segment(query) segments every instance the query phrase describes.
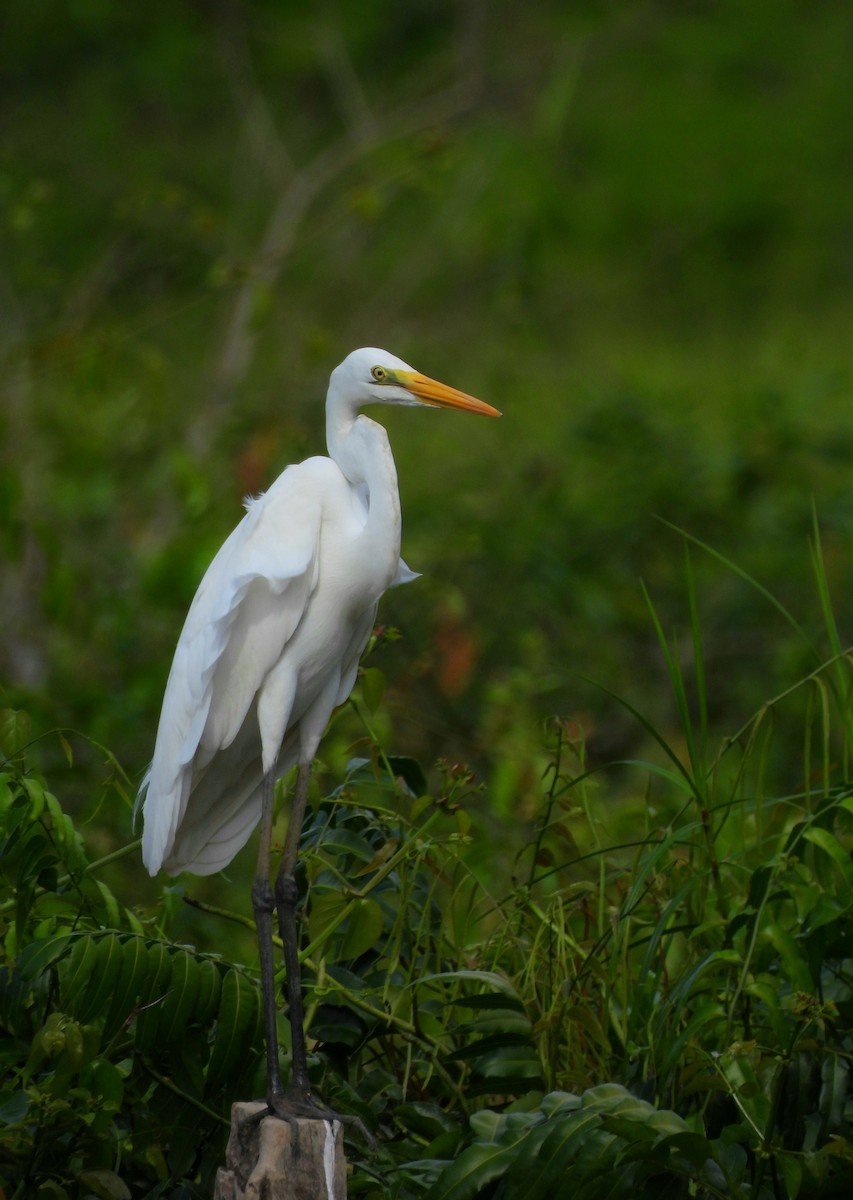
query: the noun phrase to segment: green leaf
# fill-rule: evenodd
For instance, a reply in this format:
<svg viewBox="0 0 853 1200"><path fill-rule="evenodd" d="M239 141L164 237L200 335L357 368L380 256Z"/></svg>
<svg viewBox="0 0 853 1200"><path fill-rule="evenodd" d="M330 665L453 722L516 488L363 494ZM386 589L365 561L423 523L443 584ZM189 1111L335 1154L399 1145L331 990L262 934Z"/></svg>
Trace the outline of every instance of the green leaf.
<svg viewBox="0 0 853 1200"><path fill-rule="evenodd" d="M148 957L148 968L146 974L146 983L140 998L140 1011L137 1017L134 1038L137 1050L142 1053L150 1053L156 1048L160 1018L160 1010L168 992L172 969L172 958L165 944L161 942L154 942L147 947Z"/></svg>
<svg viewBox="0 0 853 1200"><path fill-rule="evenodd" d="M365 863L371 862L375 853L373 846L362 836L349 829L338 827L333 827L328 830L324 836L319 848L324 854L351 855Z"/></svg>
<svg viewBox="0 0 853 1200"><path fill-rule="evenodd" d="M825 894L815 897L813 892L813 905L810 910L803 927L804 933L809 934L820 928L836 921L848 911L849 903L841 904L833 897Z"/></svg>
<svg viewBox="0 0 853 1200"><path fill-rule="evenodd" d="M11 759L23 749L31 738L31 721L29 715L26 711L3 707L0 711L0 752L5 757Z"/></svg>
<svg viewBox="0 0 853 1200"><path fill-rule="evenodd" d="M353 878L360 878L370 875L379 870L394 856L399 848L399 841L395 838L389 838L376 849L370 862L359 868L353 872Z"/></svg>
<svg viewBox="0 0 853 1200"><path fill-rule="evenodd" d="M344 917L348 900L339 889L317 887L312 890L310 908L308 919L308 931L311 944L320 943L334 932Z"/></svg>
<svg viewBox="0 0 853 1200"><path fill-rule="evenodd" d="M701 1167L712 1155L712 1146L708 1139L700 1134L686 1129L671 1133L660 1140L659 1147L668 1151L672 1151L679 1157L685 1159L695 1167Z"/></svg>
<svg viewBox="0 0 853 1200"><path fill-rule="evenodd" d="M57 730L57 736L61 747L65 756L66 762L69 768L73 767L73 752L70 744L64 735L61 730Z"/></svg>
<svg viewBox="0 0 853 1200"><path fill-rule="evenodd" d="M427 974L421 977L418 982L428 982L449 980L473 982L483 984L495 990L506 997L508 1001L520 1003L514 984L504 976L496 972L471 969L460 969L460 970L436 972Z"/></svg>
<svg viewBox="0 0 853 1200"><path fill-rule="evenodd" d="M487 1186L504 1174L516 1155L516 1145L502 1146L491 1143L477 1143L464 1150L454 1162L442 1172L426 1194L423 1200L470 1200Z"/></svg>
<svg viewBox="0 0 853 1200"><path fill-rule="evenodd" d="M850 1069L845 1057L837 1053L829 1055L824 1061L821 1070L821 1084L819 1106L826 1130L839 1133L844 1127L844 1114L847 1101Z"/></svg>
<svg viewBox="0 0 853 1200"><path fill-rule="evenodd" d="M224 976L219 1010L206 1080L206 1093L214 1091L235 1073L238 1065L242 1066L258 1032L260 1012L258 990L239 972L232 967Z"/></svg>
<svg viewBox="0 0 853 1200"><path fill-rule="evenodd" d="M74 940L75 944L68 959L63 963L60 973L60 990L63 1008L73 1015L79 1017L79 1011L85 996L85 992L98 960L98 939L90 934L85 934Z"/></svg>
<svg viewBox="0 0 853 1200"><path fill-rule="evenodd" d="M803 956L800 945L787 927L774 920L766 920L763 926L762 933L778 951L787 978L798 990L813 993L815 989L807 961Z"/></svg>
<svg viewBox="0 0 853 1200"><path fill-rule="evenodd" d="M99 1169L81 1171L77 1178L79 1183L101 1200L132 1200L132 1195L128 1187L116 1173L110 1170Z"/></svg>
<svg viewBox="0 0 853 1200"><path fill-rule="evenodd" d="M522 1082L528 1084L542 1080L542 1069L538 1055L531 1047L523 1045L500 1046L474 1061L472 1069L481 1079L488 1082L491 1090L495 1089L498 1083L502 1083L510 1090L515 1090L515 1086Z"/></svg>
<svg viewBox="0 0 853 1200"><path fill-rule="evenodd" d="M107 1013L104 1029L105 1038L111 1038L129 1018L135 1007L146 981L150 965L150 961L146 945L141 937L130 937L123 943L121 953L121 969Z"/></svg>
<svg viewBox="0 0 853 1200"><path fill-rule="evenodd" d="M80 1075L80 1085L87 1090L98 1100L107 1104L114 1111L118 1111L122 1103L124 1092L124 1082L121 1074L115 1065L104 1058L96 1058L84 1066Z"/></svg>
<svg viewBox="0 0 853 1200"><path fill-rule="evenodd" d="M605 1156L603 1152L609 1149L613 1141L610 1136L590 1138L600 1126L600 1116L582 1109L547 1122L534 1130L524 1143L507 1180L507 1190L518 1200L542 1200L559 1188L561 1181L572 1167L579 1148L583 1147L588 1155L595 1146L597 1172L601 1172L607 1166L612 1165L613 1150ZM589 1169L588 1161L584 1166Z"/></svg>
<svg viewBox="0 0 853 1200"><path fill-rule="evenodd" d="M799 1156L792 1153L781 1151L774 1156L776 1163L781 1171L786 1191L787 1200L796 1200L802 1184L803 1168Z"/></svg>
<svg viewBox="0 0 853 1200"><path fill-rule="evenodd" d="M222 974L216 963L210 959L197 960L196 966L199 980L194 1021L204 1028L211 1022L219 1004L222 984Z"/></svg>
<svg viewBox="0 0 853 1200"><path fill-rule="evenodd" d="M36 1194L35 1200L69 1200L68 1191L55 1180L48 1179L42 1181L39 1185Z"/></svg>
<svg viewBox="0 0 853 1200"><path fill-rule="evenodd" d="M310 1026L311 1037L319 1042L334 1044L355 1049L365 1041L366 1026L362 1019L349 1009L335 1005L323 1004L316 1011Z"/></svg>
<svg viewBox="0 0 853 1200"><path fill-rule="evenodd" d="M25 833L18 851L17 876L19 888L30 890L38 882L42 871L58 863L56 848L46 832L40 826L36 826Z"/></svg>
<svg viewBox="0 0 853 1200"><path fill-rule="evenodd" d="M44 785L41 780L34 776L27 776L22 780L23 788L31 803L31 820L38 820L41 816L43 812L45 803L45 790Z"/></svg>
<svg viewBox="0 0 853 1200"><path fill-rule="evenodd" d="M471 1037L471 1032L477 1029L476 1025L461 1026L455 1033L459 1037L465 1039L461 1047L444 1058L447 1063L476 1059L498 1048L522 1049L523 1052L531 1052L529 1022L524 1018L514 1014L521 1025L518 1031L502 1030L481 1038Z"/></svg>
<svg viewBox="0 0 853 1200"><path fill-rule="evenodd" d="M659 1137L658 1133L647 1119L640 1120L630 1117L608 1113L600 1113L599 1117L602 1129L628 1143L638 1141L648 1145L657 1141Z"/></svg>
<svg viewBox="0 0 853 1200"><path fill-rule="evenodd" d="M96 888L103 906L104 911L103 916L99 916L99 920L105 927L116 928L121 927L121 918L119 905L111 890L101 881L90 876Z"/></svg>
<svg viewBox="0 0 853 1200"><path fill-rule="evenodd" d="M0 1125L12 1125L19 1124L27 1114L30 1103L30 1098L25 1090L19 1088L15 1090L5 1090L0 1093Z"/></svg>
<svg viewBox="0 0 853 1200"><path fill-rule="evenodd" d="M195 959L185 951L179 950L172 957L172 969L168 991L159 1010L158 1039L161 1046L169 1046L180 1040L193 1014L199 987L200 977Z"/></svg>
<svg viewBox="0 0 853 1200"><path fill-rule="evenodd" d="M383 913L378 903L370 898L365 898L354 901L346 923L346 930L337 957L344 960L355 959L376 945L382 933L383 925Z"/></svg>
<svg viewBox="0 0 853 1200"><path fill-rule="evenodd" d="M459 1126L455 1120L436 1105L422 1101L414 1101L398 1105L394 1110L395 1117L400 1123L420 1136L431 1140L443 1133L457 1130Z"/></svg>
<svg viewBox="0 0 853 1200"><path fill-rule="evenodd" d="M77 1010L74 1014L81 1023L87 1023L103 1014L109 998L115 991L121 974L123 949L121 939L114 933L99 938L97 945L97 959L84 994L77 1003Z"/></svg>
<svg viewBox="0 0 853 1200"><path fill-rule="evenodd" d="M70 942L75 939L75 935L69 934L61 934L36 940L23 948L17 959L19 975L26 980L32 980L42 973L49 966L64 954Z"/></svg>
<svg viewBox="0 0 853 1200"><path fill-rule="evenodd" d="M830 832L816 825L812 825L803 831L803 838L820 848L831 858L842 874L846 882L850 882L853 877L853 862L851 862L850 854Z"/></svg>

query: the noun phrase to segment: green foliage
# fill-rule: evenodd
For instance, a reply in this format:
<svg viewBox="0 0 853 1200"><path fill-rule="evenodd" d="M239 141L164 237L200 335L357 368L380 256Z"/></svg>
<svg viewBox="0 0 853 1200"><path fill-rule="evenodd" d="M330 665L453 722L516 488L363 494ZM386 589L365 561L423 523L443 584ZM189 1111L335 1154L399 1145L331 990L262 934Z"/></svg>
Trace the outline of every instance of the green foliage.
<svg viewBox="0 0 853 1200"><path fill-rule="evenodd" d="M616 1084L603 1084L578 1096L560 1092L548 1093L532 1107L506 1113L483 1110L471 1118L472 1140L451 1166L443 1170L426 1194L426 1200L458 1200L483 1194L494 1194L526 1200L541 1200L549 1196L609 1197L675 1197L688 1195L687 1180L704 1188L708 1195L737 1196L733 1181L714 1158L714 1149L703 1137L691 1133L686 1123L673 1112L660 1111Z"/></svg>
<svg viewBox="0 0 853 1200"><path fill-rule="evenodd" d="M204 1168L222 1141L222 1115L229 1101L250 1084L258 1056L259 1004L256 982L243 969L164 940L151 921L124 906L98 877L102 864L88 860L81 837L41 779L26 769L18 752L0 778L0 822L4 831L0 862L5 899L0 906L4 946L0 983L4 1084L0 1097L0 1177L15 1188L6 1195L59 1197L161 1195L167 1180L196 1175L211 1187L213 1167ZM7 750L16 716L5 713L4 744Z"/></svg>
<svg viewBox="0 0 853 1200"><path fill-rule="evenodd" d="M350 761L342 783L315 801L303 831L299 869L304 908L302 957L312 1079L331 1105L359 1116L380 1138L377 1151L353 1141L351 1194L373 1200L530 1200L549 1195L712 1197L746 1200L825 1200L853 1183L851 1120L853 876L853 790L849 783L853 656L841 649L817 536L812 562L825 624L826 659L766 704L734 735L716 740L709 730L700 597L690 552L685 559L689 637L667 633L651 608L683 733L675 743L629 703L658 752L658 759L591 770L577 724L560 720L551 726L535 824L502 889L482 869L480 820L471 806L481 789L463 764L440 764L434 787L414 760L386 756L375 728L385 724L382 678L371 665L354 695L370 754ZM8 757L3 779L4 964L1 1015L8 1083L0 1095L2 1169L9 1187L46 1189L43 1195L202 1195L220 1158L229 1102L260 1091L257 972L163 935L175 918L175 888L166 888L157 915L129 907L101 881L78 832L23 756L26 720L8 712L1 725ZM631 836L613 839L611 771L628 808L614 822ZM209 923L243 919L187 894Z"/></svg>

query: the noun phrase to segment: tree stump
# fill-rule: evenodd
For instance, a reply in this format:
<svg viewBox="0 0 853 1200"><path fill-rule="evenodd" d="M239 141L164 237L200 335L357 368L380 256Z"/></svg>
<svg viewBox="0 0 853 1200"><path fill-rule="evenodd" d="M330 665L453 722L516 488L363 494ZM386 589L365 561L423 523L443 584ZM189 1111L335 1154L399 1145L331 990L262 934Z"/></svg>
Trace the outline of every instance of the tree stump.
<svg viewBox="0 0 853 1200"><path fill-rule="evenodd" d="M258 1119L256 1115L267 1106L261 1102L245 1102L232 1105L231 1129L226 1152L226 1166L217 1171L214 1200L346 1200L346 1170L341 1122L298 1118L292 1123L270 1116Z"/></svg>

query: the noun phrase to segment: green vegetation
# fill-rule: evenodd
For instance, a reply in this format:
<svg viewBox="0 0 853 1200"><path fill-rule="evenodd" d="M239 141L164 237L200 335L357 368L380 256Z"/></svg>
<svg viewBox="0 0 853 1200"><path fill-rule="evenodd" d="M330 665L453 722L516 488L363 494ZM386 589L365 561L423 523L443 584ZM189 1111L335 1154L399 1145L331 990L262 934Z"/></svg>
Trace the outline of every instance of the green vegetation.
<svg viewBox="0 0 853 1200"><path fill-rule="evenodd" d="M130 818L177 632L202 570L239 515L241 498L322 445L322 398L329 370L356 344L379 344L505 411L485 429L448 414L386 414L404 494L405 557L425 578L388 596L359 689L324 741L303 848L306 994L317 1087L378 1132L379 1158L351 1144L352 1196L513 1199L557 1194L570 1174L574 1195L824 1198L850 1190L851 667L846 597L853 591L851 192L850 6L841 0L606 3L333 3L8 0L0 43L5 119L0 119L0 708L1 1027L0 1183L7 1198L208 1196L231 1100L259 1093L256 965L244 855L222 880L149 881L138 860Z"/></svg>
<svg viewBox="0 0 853 1200"><path fill-rule="evenodd" d="M853 795L849 783L853 659L839 649L832 610L826 605L824 662L726 739L709 736L705 690L690 697L678 649L659 632L683 737L673 746L639 710L632 714L662 752L662 763L629 764L637 802L613 820L608 782L587 768L577 727L560 722L552 729L533 838L517 852L510 883L486 863L469 810L474 779L465 767L445 765L440 789L431 793L416 761L388 757L370 727L384 714L377 668L365 671L352 707L362 715L369 753L351 762L341 786L317 801L304 831L300 867L306 915L303 957L315 1086L333 1105L360 1117L381 1139L377 1152L352 1144L350 1195L458 1200L478 1196L543 1198L570 1180L574 1195L829 1198L853 1183L853 1143L849 1142L852 981L849 952L853 915ZM0 1146L15 1196L201 1196L210 1194L230 1100L262 1092L257 971L175 940L179 891L166 887L157 911L127 910L102 880L107 863L88 861L79 833L23 759L24 721L9 712L4 728L2 877L8 886L2 1020L10 1036L3 1054L10 1082L0 1095ZM693 677L704 675L698 598L688 587ZM212 928L251 925L240 913L194 900ZM819 601L827 603L826 578L814 543Z"/></svg>

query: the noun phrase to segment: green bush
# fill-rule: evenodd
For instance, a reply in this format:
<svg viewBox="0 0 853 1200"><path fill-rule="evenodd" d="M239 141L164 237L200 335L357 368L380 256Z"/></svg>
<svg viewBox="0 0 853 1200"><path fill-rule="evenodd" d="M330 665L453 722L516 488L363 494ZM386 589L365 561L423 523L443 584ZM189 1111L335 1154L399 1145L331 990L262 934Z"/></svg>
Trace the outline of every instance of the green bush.
<svg viewBox="0 0 853 1200"><path fill-rule="evenodd" d="M659 758L590 770L578 725L555 721L541 750L547 757L533 829L505 877L483 869L483 840L496 837L476 807L481 788L463 764L441 764L431 787L417 762L387 756L375 730L386 727L381 675L365 669L352 704L364 723L367 755L352 760L340 785L315 799L303 832L299 871L304 904L302 957L312 1080L331 1105L359 1116L380 1140L376 1150L351 1142L352 1196L460 1200L578 1195L826 1198L853 1183L851 1116L853 873L853 788L849 784L853 659L839 644L817 540L813 562L825 630L825 661L766 704L735 734L715 742L708 731L699 600L687 556L688 634L666 637L652 608L683 734L676 744L631 706ZM129 905L99 878L108 864L89 860L81 836L24 757L25 721L7 712L1 733L7 758L2 778L3 974L4 1086L0 1099L0 1170L8 1196L202 1196L221 1160L229 1103L262 1092L257 969L170 939L182 891L168 885L156 910ZM251 922L187 892L184 897L210 926Z"/></svg>
<svg viewBox="0 0 853 1200"><path fill-rule="evenodd" d="M206 1184L213 1176L212 1146L218 1146L228 1102L251 1084L260 1030L257 988L244 969L163 939L153 921L124 906L97 876L105 864L88 860L82 838L41 779L25 769L19 753L13 753L0 780L0 809L4 834L0 863L7 898L1 905L4 945L0 1015L5 1036L0 1171L10 1196L100 1196L161 1195L163 1181L197 1176ZM3 750L16 746L21 725L19 714L5 713Z"/></svg>

